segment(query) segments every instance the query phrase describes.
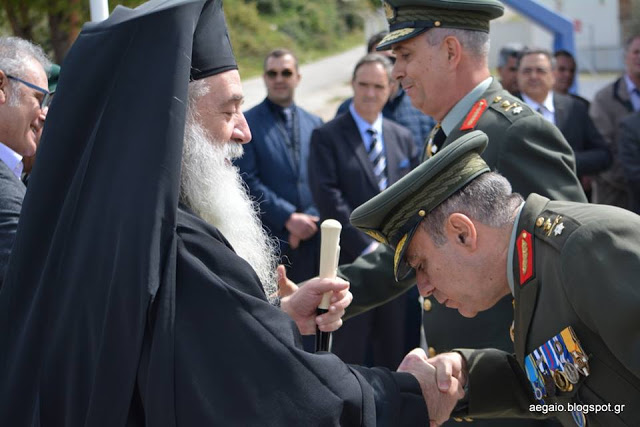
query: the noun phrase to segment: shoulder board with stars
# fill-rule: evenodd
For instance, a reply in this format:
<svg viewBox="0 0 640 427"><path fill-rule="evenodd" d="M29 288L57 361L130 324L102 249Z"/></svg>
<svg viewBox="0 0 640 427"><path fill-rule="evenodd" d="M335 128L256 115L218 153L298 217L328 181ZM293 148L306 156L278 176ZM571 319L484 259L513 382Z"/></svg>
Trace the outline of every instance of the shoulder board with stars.
<svg viewBox="0 0 640 427"><path fill-rule="evenodd" d="M499 111L507 117L510 117L514 119L518 116L524 111L524 102L516 98L512 97L508 98L500 95L496 95L493 99L490 106L495 110Z"/></svg>
<svg viewBox="0 0 640 427"><path fill-rule="evenodd" d="M560 250L568 238L579 226L579 225L576 221L569 217L564 216L553 211L545 210L536 218L535 227L535 236L543 240L559 250Z"/></svg>
<svg viewBox="0 0 640 427"><path fill-rule="evenodd" d="M483 98L475 103L468 114L463 121L460 130L469 130L474 129L483 113L484 113L488 106L488 102Z"/></svg>

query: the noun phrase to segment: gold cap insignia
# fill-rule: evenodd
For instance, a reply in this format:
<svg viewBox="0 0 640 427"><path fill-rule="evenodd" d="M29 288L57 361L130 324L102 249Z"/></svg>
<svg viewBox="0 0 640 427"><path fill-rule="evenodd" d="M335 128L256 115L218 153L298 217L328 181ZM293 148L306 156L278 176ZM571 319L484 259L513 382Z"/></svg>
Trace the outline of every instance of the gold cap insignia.
<svg viewBox="0 0 640 427"><path fill-rule="evenodd" d="M384 7L385 15L388 21L394 21L396 17L396 8L387 2L384 2Z"/></svg>

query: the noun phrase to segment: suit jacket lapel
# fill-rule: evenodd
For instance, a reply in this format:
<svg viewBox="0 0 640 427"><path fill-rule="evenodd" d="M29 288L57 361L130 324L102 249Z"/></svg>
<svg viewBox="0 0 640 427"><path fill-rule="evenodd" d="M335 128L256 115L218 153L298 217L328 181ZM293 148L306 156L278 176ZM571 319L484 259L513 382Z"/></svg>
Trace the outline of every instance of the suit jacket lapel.
<svg viewBox="0 0 640 427"><path fill-rule="evenodd" d="M566 123L568 116L567 104L562 96L559 96L555 93L553 97L553 102L555 111L554 114L555 124L560 130L565 135Z"/></svg>
<svg viewBox="0 0 640 427"><path fill-rule="evenodd" d="M379 187L374 173L372 164L369 158L355 121L350 113L342 115L342 118L344 122L343 131L344 139L356 156L362 167L362 169L367 177L367 179L374 189L375 189L376 193L379 192Z"/></svg>
<svg viewBox="0 0 640 427"><path fill-rule="evenodd" d="M383 129L384 151L386 159L387 169L388 186L394 183L399 179L398 166L402 160L399 156L400 152L392 147L392 142L396 142L396 135L392 132L388 126L385 126L385 119L383 119Z"/></svg>
<svg viewBox="0 0 640 427"><path fill-rule="evenodd" d="M271 141L271 143L277 147L277 152L282 152L286 153L286 157L289 165L294 174L298 175L299 168L295 163L293 155L288 145L288 136L282 124L282 121L268 104L266 100L264 102L265 122L272 124L267 138Z"/></svg>
<svg viewBox="0 0 640 427"><path fill-rule="evenodd" d="M533 314L536 306L539 289L539 281L537 276L536 253L536 240L534 230L536 220L550 200L533 193L527 200L521 213L517 226L518 238L524 233L528 233L530 237L530 245L525 244L525 249L517 243L514 252L513 262L515 309L514 314L514 345L517 361L524 367L524 361L527 339ZM524 268L533 268L532 276L522 283L521 274ZM531 254L532 263L524 267L527 252ZM522 253L522 264L520 260L520 253Z"/></svg>

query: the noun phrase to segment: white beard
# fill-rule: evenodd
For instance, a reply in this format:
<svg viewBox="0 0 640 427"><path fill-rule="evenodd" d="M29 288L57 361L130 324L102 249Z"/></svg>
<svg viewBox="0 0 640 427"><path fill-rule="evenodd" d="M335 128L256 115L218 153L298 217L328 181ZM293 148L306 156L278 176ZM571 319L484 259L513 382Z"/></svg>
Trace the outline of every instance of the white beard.
<svg viewBox="0 0 640 427"><path fill-rule="evenodd" d="M220 142L212 140L201 126L190 116L186 123L182 162L181 189L181 199L204 220L218 229L230 243L238 255L248 262L256 272L271 303L277 304L277 283L276 268L279 259L277 241L262 228L257 206L251 199L237 168L231 164L231 160L242 156L244 150L240 144L232 142Z"/></svg>

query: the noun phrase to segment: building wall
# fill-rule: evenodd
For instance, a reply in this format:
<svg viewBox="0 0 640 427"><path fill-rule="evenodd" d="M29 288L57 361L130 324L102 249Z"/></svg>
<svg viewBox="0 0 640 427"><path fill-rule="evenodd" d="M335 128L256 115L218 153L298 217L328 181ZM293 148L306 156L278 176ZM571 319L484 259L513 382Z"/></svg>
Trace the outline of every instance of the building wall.
<svg viewBox="0 0 640 427"><path fill-rule="evenodd" d="M574 22L576 47L576 57L579 70L594 72L612 71L616 72L622 70L623 66L619 0L536 0L550 9L563 15ZM529 19L506 7L505 15L492 23L491 33L492 45L490 59L490 66L495 66L498 51L502 45L511 42L519 42L525 45L552 49L553 39L552 34Z"/></svg>

